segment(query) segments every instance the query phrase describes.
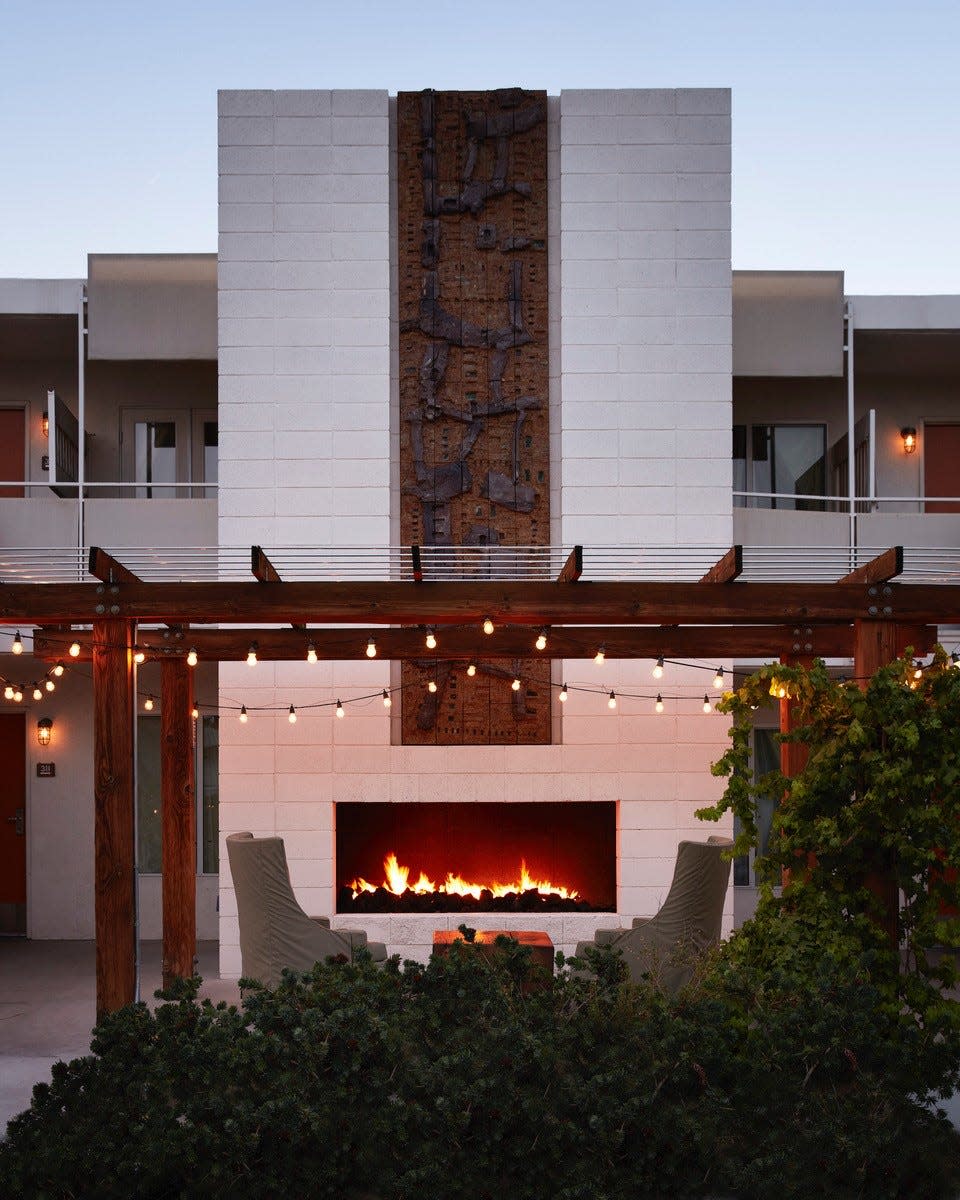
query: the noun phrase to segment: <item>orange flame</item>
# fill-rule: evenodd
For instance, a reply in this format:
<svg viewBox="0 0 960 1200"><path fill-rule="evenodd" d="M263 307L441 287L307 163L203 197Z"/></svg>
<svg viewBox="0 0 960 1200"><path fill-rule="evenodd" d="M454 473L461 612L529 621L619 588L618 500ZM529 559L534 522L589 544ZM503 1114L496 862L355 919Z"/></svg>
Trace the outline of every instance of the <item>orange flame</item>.
<svg viewBox="0 0 960 1200"><path fill-rule="evenodd" d="M399 897L409 890L416 894L435 893L472 897L479 900L484 891L489 891L496 898L535 889L542 894L564 899L579 899L579 892L545 880L535 879L528 871L525 860L521 860L518 876L514 881L506 882L493 881L484 883L467 881L457 874L448 873L444 882L438 885L421 871L415 883L411 884L409 880L411 868L400 864L395 853L390 852L384 860L384 882L380 887ZM362 892L375 892L378 886L359 877L349 884L354 900Z"/></svg>

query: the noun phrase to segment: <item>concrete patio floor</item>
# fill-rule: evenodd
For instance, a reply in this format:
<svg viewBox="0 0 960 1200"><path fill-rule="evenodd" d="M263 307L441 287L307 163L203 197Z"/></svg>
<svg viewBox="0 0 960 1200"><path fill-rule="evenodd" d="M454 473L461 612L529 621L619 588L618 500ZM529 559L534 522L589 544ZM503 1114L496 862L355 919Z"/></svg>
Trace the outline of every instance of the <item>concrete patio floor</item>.
<svg viewBox="0 0 960 1200"><path fill-rule="evenodd" d="M9 1119L29 1106L34 1083L49 1080L52 1066L59 1059L69 1060L89 1053L91 1033L95 1018L95 947L93 941L32 941L20 938L0 938L0 1136L4 1135ZM240 995L236 980L219 980L218 942L199 942L199 972L204 980L200 996L239 1004ZM141 942L141 998L149 1002L161 984L161 945L159 941Z"/></svg>

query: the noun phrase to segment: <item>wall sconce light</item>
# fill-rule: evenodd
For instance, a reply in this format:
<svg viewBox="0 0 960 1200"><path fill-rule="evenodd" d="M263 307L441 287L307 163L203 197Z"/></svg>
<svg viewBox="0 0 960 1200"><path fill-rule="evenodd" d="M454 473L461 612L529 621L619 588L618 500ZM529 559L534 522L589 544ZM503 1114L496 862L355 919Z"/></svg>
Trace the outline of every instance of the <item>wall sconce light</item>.
<svg viewBox="0 0 960 1200"><path fill-rule="evenodd" d="M49 417L48 412L45 411L41 417L41 429L43 438L47 439L49 436Z"/></svg>
<svg viewBox="0 0 960 1200"><path fill-rule="evenodd" d="M41 719L37 723L37 738L39 745L45 747L51 745L53 722L51 718L46 717Z"/></svg>
<svg viewBox="0 0 960 1200"><path fill-rule="evenodd" d="M914 453L917 447L917 435L915 427L905 427L900 429L900 435L903 442L903 449L905 454L910 454Z"/></svg>

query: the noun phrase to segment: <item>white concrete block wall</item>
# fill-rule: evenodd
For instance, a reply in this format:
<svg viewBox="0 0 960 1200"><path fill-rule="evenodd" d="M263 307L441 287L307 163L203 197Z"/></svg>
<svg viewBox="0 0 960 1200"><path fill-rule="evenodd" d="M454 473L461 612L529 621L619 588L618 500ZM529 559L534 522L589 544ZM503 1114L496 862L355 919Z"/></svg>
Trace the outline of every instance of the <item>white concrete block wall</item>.
<svg viewBox="0 0 960 1200"><path fill-rule="evenodd" d="M548 104L551 481L552 537L561 544L604 544L731 543L730 444L729 95L723 91L564 92ZM386 92L234 92L221 94L221 543L387 544L391 539L391 443L397 446L396 397L396 272L391 270L390 134ZM364 662L221 667L221 705L247 704L252 719L242 727L225 714L221 724L221 836L238 829L284 836L297 895L309 912L333 911L333 801L606 800L619 802L619 920L655 911L668 889L678 840L706 835L692 813L719 792L707 768L724 746L726 720L700 710L710 673L672 669L662 684L668 711L655 715L651 698L624 698L612 714L603 695L572 691L563 711L561 740L548 747L405 747L391 744L390 721L378 698L348 708L345 720L304 706L373 693L389 682L385 664ZM459 923L458 916L364 918L368 933L404 955L426 958L433 928ZM650 666L575 662L560 667L567 682L650 695ZM615 916L560 914L536 920L564 951ZM221 971L240 973L235 905L222 849ZM300 711L294 727L285 718L290 702ZM256 706L279 707L280 712L257 716Z"/></svg>

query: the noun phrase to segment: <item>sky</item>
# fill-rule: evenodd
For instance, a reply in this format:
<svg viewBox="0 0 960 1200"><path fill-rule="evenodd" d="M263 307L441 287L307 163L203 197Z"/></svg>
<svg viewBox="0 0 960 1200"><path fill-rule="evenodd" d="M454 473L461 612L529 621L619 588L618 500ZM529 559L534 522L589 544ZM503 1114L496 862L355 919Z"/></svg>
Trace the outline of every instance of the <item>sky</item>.
<svg viewBox="0 0 960 1200"><path fill-rule="evenodd" d="M295 88L478 89L518 85L558 93L565 88L728 86L733 92L733 266L737 269L843 269L847 293L960 293L960 5L957 0L748 2L677 0L673 3L550 0L391 2L387 0L191 0L83 0L0 0L0 277L82 277L90 252L213 252L216 248L216 93L218 88Z"/></svg>

